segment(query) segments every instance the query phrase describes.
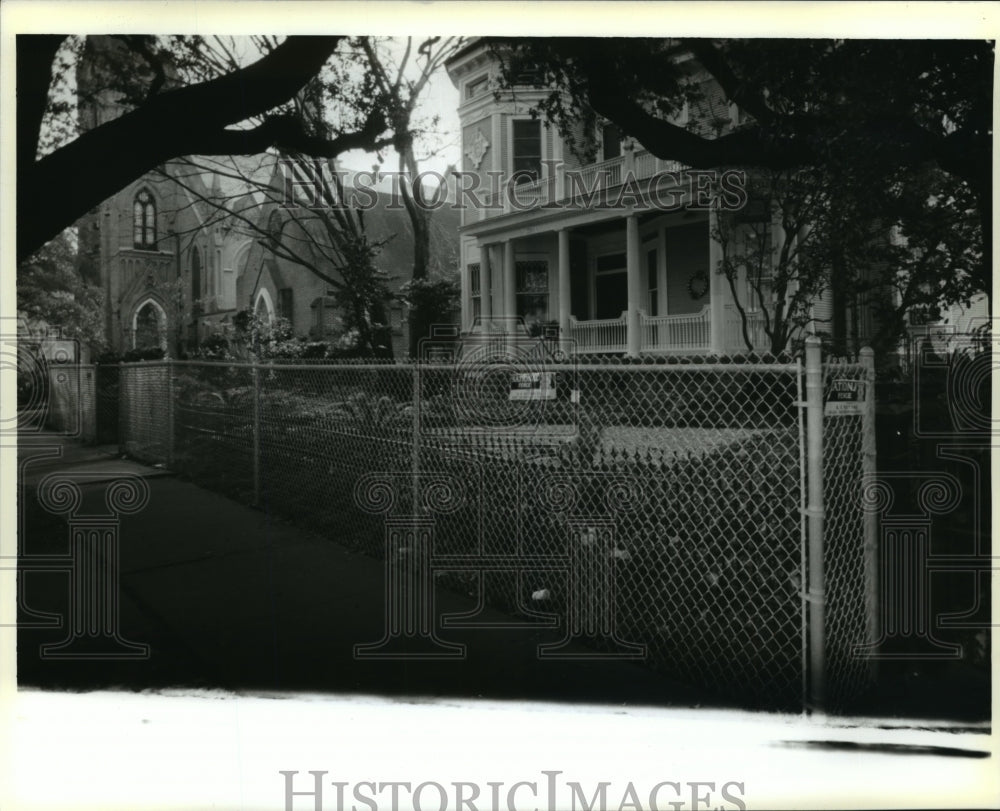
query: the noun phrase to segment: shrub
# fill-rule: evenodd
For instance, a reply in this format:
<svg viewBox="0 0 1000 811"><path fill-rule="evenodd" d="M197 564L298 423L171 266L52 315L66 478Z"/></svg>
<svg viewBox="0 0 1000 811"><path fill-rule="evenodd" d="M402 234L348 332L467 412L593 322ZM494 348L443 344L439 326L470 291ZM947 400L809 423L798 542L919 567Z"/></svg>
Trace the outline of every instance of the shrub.
<svg viewBox="0 0 1000 811"><path fill-rule="evenodd" d="M150 360L159 360L165 357L165 350L161 347L145 347L128 350L122 357L122 361L127 362L132 362Z"/></svg>

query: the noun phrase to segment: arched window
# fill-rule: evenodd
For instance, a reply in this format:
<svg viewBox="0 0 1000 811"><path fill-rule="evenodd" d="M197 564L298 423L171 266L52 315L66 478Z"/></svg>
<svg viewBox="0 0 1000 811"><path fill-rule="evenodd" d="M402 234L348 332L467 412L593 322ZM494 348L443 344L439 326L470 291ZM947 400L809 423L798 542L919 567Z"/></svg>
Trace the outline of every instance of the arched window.
<svg viewBox="0 0 1000 811"><path fill-rule="evenodd" d="M261 288L258 292L254 309L255 315L262 321L270 324L274 321L275 315L275 309L270 294L266 288Z"/></svg>
<svg viewBox="0 0 1000 811"><path fill-rule="evenodd" d="M154 250L156 246L156 211L155 202L148 190L142 189L135 197L133 208L133 240L135 249Z"/></svg>
<svg viewBox="0 0 1000 811"><path fill-rule="evenodd" d="M157 347L166 348L166 315L160 306L152 299L148 299L137 309L133 318L133 347L139 349Z"/></svg>
<svg viewBox="0 0 1000 811"><path fill-rule="evenodd" d="M200 308L200 301L202 297L202 290L201 257L197 247L193 247L191 255L191 292L192 308L196 315Z"/></svg>

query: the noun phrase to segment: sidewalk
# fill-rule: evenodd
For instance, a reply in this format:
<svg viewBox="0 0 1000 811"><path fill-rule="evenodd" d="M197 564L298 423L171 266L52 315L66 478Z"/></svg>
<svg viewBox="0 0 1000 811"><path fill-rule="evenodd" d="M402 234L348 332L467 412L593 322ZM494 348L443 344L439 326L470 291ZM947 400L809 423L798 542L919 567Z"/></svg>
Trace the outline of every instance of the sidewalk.
<svg viewBox="0 0 1000 811"><path fill-rule="evenodd" d="M384 562L342 548L334 538L326 538L175 477L171 472L119 457L117 446L89 447L41 437L19 448L23 487L23 551L28 555L66 554L68 529L65 519L42 510L36 497L38 482L53 472L66 473L81 483L84 498L79 514L103 514L105 485L121 473L142 476L150 488L150 501L138 514L122 517L120 527L120 627L125 640L151 645L149 659L89 661L42 658L38 646L63 640L67 632L25 613L67 615L67 579L60 572L25 572L22 576L23 600L18 632L18 678L21 685L63 689L144 688L183 686L265 691L288 691L587 702L627 705L687 706L722 705L720 697L672 681L638 663L624 661L538 660L537 645L560 640L559 628L437 628L441 640L466 645L465 658L457 660L357 660L354 645L380 641L384 634ZM871 716L979 721L989 717L989 677L958 662L928 663L884 662L879 685L855 711ZM476 607L471 599L439 588L435 614L468 612ZM509 621L511 617L486 609L483 620Z"/></svg>
<svg viewBox="0 0 1000 811"><path fill-rule="evenodd" d="M31 555L66 552L66 520L45 512L38 504L36 489L43 476L59 471L79 480L85 496L79 514L104 512L104 484L123 472L142 476L150 487L150 503L135 515L122 517L120 527L120 608L122 637L151 645L150 659L133 661L71 661L40 658L39 645L61 640L66 632L52 627L19 629L19 682L25 685L77 689L194 686L239 690L373 693L419 697L478 697L690 706L704 702L704 697L637 664L623 661L539 661L536 645L560 640L559 629L439 629L440 638L467 646L464 660L356 660L354 644L380 641L384 633L384 567L382 561L349 552L334 542L181 480L166 471L117 457L117 447L89 448L63 442L61 456L27 446L21 449L24 492L24 550ZM25 604L33 611L64 612L67 598L65 577L51 572L27 572L23 580ZM441 589L436 614L473 610L472 600ZM494 611L485 619L508 619Z"/></svg>

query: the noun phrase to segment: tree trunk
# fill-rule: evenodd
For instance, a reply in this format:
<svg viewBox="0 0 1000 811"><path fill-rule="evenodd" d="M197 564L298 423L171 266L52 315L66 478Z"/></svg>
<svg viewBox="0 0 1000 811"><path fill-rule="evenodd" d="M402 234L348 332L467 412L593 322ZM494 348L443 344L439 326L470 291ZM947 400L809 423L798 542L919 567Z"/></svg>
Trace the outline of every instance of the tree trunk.
<svg viewBox="0 0 1000 811"><path fill-rule="evenodd" d="M412 140L409 136L409 120L405 121L405 136L397 139L396 148L400 156L399 160L401 173L402 198L413 229L414 249L412 275L412 280L421 280L426 278L429 270L430 236L429 212L424 204L423 190L416 181L419 173L412 146ZM409 315L408 351L411 358L417 358L420 340L429 336L430 326L428 314L412 309ZM399 125L402 129L404 125L401 121Z"/></svg>

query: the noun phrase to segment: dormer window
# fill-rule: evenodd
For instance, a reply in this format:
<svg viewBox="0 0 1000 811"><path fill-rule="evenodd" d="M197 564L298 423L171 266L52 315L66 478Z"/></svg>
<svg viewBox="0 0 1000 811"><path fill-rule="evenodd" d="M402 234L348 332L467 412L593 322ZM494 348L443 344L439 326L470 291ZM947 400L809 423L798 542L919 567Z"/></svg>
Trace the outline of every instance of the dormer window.
<svg viewBox="0 0 1000 811"><path fill-rule="evenodd" d="M488 76L484 76L471 81L466 85L465 92L465 99L471 99L483 94L486 90L488 85Z"/></svg>
<svg viewBox="0 0 1000 811"><path fill-rule="evenodd" d="M512 84L516 85L537 87L542 85L544 78L544 71L540 65L533 63L526 63L521 65L517 65L512 76Z"/></svg>
<svg viewBox="0 0 1000 811"><path fill-rule="evenodd" d="M133 206L133 238L134 248L142 250L155 250L157 238L156 231L156 211L155 202L148 190L144 189L136 195Z"/></svg>

